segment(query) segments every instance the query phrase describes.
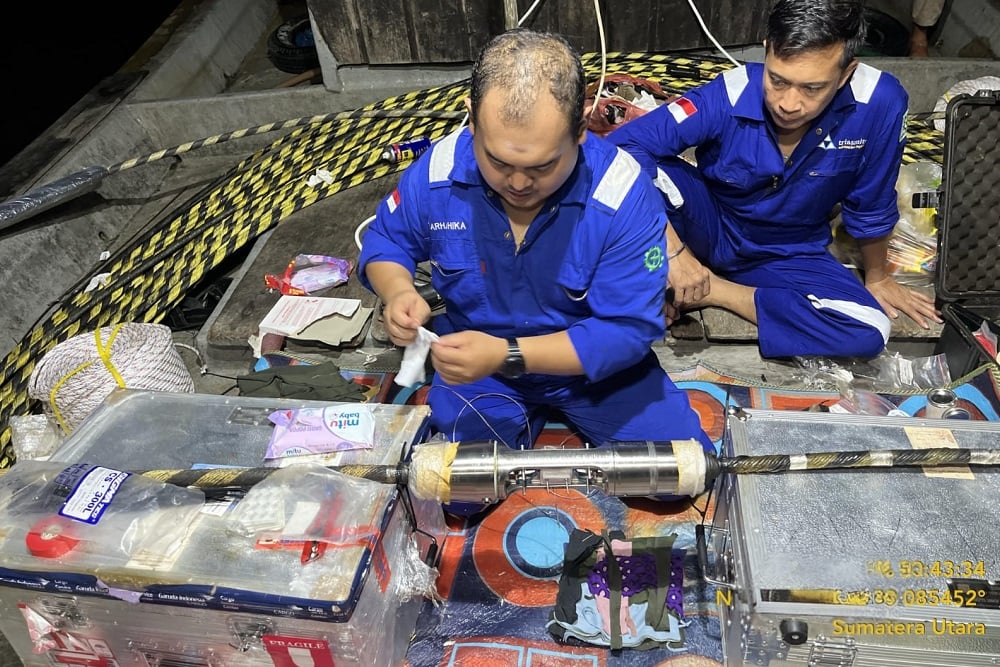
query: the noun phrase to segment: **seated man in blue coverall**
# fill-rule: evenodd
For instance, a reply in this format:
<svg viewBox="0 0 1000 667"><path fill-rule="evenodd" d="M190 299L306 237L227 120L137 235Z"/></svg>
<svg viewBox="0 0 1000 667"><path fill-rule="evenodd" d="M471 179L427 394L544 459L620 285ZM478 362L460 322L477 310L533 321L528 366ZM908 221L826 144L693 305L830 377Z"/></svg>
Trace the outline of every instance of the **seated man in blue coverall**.
<svg viewBox="0 0 1000 667"><path fill-rule="evenodd" d="M413 286L416 265L429 259L434 287L444 300L445 312L435 318L434 329L441 338L430 346L435 372L428 395L433 428L453 441L496 440L512 448L530 448L544 424L546 408L555 407L594 445L623 440L699 439L707 451L714 451L684 393L671 382L650 347L665 335L662 307L667 275L664 241L666 218L661 196L633 158L585 129L584 101L585 81L580 59L561 37L516 29L494 38L483 50L473 68L468 127L441 139L404 172L397 188L381 205L363 240L358 277L383 300L386 332L395 345L409 345L430 317L430 308ZM456 513L478 510L450 507Z"/></svg>
<svg viewBox="0 0 1000 667"><path fill-rule="evenodd" d="M681 310L709 306L725 308L757 325L760 351L764 357L825 356L874 358L883 350L890 333L890 319L902 312L927 329L929 320L941 321L931 298L898 285L887 266L888 239L899 217L895 187L905 140L908 94L895 78L854 59L866 31L860 0L779 0L768 17L764 63L747 63L613 131L607 138L632 154L665 194L670 222L666 233L674 301L664 307L669 323ZM826 250L831 240L830 214L839 203L844 228L857 240L862 257L864 285ZM697 168L677 156L695 146Z"/></svg>

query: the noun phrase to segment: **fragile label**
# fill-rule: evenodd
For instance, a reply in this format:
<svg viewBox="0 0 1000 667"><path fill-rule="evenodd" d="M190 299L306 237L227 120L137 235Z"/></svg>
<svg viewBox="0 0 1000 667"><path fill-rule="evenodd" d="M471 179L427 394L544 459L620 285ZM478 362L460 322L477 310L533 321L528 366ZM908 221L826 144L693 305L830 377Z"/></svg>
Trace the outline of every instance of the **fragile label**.
<svg viewBox="0 0 1000 667"><path fill-rule="evenodd" d="M335 667L332 653L328 642L322 639L318 639L281 635L263 635L261 640L276 667Z"/></svg>

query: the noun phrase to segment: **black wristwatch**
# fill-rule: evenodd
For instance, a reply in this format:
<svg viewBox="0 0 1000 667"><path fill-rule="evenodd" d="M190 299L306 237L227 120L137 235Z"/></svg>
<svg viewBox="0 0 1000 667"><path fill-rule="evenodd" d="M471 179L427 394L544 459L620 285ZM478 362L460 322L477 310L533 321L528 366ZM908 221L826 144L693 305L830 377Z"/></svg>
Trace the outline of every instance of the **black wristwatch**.
<svg viewBox="0 0 1000 667"><path fill-rule="evenodd" d="M510 379L516 379L526 372L525 362L516 338L507 338L508 351L507 356L501 365L498 372L501 376Z"/></svg>

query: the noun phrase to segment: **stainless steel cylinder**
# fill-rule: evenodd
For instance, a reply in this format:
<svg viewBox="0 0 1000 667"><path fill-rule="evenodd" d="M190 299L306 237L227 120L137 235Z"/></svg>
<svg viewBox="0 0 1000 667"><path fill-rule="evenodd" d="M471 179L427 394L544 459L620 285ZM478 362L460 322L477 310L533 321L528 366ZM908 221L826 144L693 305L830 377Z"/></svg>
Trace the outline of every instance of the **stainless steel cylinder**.
<svg viewBox="0 0 1000 667"><path fill-rule="evenodd" d="M958 406L950 408L943 413L942 417L943 419L966 420L971 420L972 418L971 413L965 408Z"/></svg>
<svg viewBox="0 0 1000 667"><path fill-rule="evenodd" d="M957 396L954 391L946 388L936 388L927 393L927 402L925 410L925 417L929 418L938 419L943 418L947 411L956 407L957 403Z"/></svg>
<svg viewBox="0 0 1000 667"><path fill-rule="evenodd" d="M678 489L678 462L670 442L639 441L635 442L616 442L612 445L583 449L548 449L516 450L491 442L462 442L452 464L450 479L450 500L462 502L496 502L521 489L532 487L555 490L569 488L585 492L596 488L612 496L674 495Z"/></svg>

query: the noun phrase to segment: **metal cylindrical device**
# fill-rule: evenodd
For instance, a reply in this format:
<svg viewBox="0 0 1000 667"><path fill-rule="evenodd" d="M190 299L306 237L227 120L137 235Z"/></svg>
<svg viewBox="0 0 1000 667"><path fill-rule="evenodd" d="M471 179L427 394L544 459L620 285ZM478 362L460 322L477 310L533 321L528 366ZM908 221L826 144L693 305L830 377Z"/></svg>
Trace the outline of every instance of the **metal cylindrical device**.
<svg viewBox="0 0 1000 667"><path fill-rule="evenodd" d="M943 413L941 418L951 420L971 420L972 418L970 411L963 407L959 406L955 406L950 408Z"/></svg>
<svg viewBox="0 0 1000 667"><path fill-rule="evenodd" d="M679 457L672 442L637 441L633 442L620 442L598 447L581 449L544 448L528 450L514 450L493 442L462 442L451 466L450 477L450 501L491 503L504 499L517 490L533 487L555 490L568 488L586 492L596 489L613 496L693 495L689 489L703 490L706 477L714 479L718 468L716 460L705 456L698 444L693 456L690 446L686 450L692 462L679 465ZM681 476L698 480L693 483L681 480Z"/></svg>
<svg viewBox="0 0 1000 667"><path fill-rule="evenodd" d="M951 409L956 407L957 403L957 396L954 391L946 388L936 388L927 393L927 402L925 410L925 417L937 419L943 418L946 412Z"/></svg>

